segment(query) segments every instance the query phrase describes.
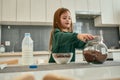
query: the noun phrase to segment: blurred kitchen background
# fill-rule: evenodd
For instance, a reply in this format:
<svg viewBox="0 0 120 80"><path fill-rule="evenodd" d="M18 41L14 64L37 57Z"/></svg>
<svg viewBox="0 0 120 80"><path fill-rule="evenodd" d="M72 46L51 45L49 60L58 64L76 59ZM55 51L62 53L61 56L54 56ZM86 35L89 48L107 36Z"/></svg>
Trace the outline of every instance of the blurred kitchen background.
<svg viewBox="0 0 120 80"><path fill-rule="evenodd" d="M5 41L10 41L10 46L5 46L6 52L13 52L11 51L17 52L21 51L21 43L24 36L24 33L30 33L31 35L32 40L33 38L34 44L34 51L44 51L48 50L50 34L50 32L52 28L52 26L48 26L42 25L44 26L40 25L41 26L29 25L2 25L1 28L1 42L5 44ZM89 33L95 35L99 35L99 31L102 30L103 32L104 43L109 47L107 48L118 48L120 47L119 42L119 27L95 27L94 24L94 19L92 18L81 18L80 16L76 16L76 23L74 25L74 32L81 33Z"/></svg>
<svg viewBox="0 0 120 80"><path fill-rule="evenodd" d="M32 38L34 42L34 51L48 51L48 48L50 33L52 27L53 15L57 8L62 7L68 8L71 12L71 16L74 24L74 32L81 33L89 33L94 35L98 35L99 34L99 30L103 30L103 34L104 42L108 47L109 48L120 48L120 5L119 7L120 0L69 0L69 4L68 5L68 0L0 0L0 43L3 45L5 45L5 51L8 52L13 52L11 51L17 52L21 51L21 43L24 36L24 33L30 33Z"/></svg>

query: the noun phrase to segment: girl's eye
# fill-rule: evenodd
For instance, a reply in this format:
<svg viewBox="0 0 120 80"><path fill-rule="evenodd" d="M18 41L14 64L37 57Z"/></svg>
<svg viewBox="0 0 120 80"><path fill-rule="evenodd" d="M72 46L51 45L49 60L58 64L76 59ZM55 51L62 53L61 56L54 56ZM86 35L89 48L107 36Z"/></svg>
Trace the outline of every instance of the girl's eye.
<svg viewBox="0 0 120 80"><path fill-rule="evenodd" d="M69 20L71 20L71 17L69 17Z"/></svg>
<svg viewBox="0 0 120 80"><path fill-rule="evenodd" d="M67 18L62 18L65 19Z"/></svg>
<svg viewBox="0 0 120 80"><path fill-rule="evenodd" d="M70 16L68 19L71 20ZM62 19L66 19L68 18L64 18Z"/></svg>

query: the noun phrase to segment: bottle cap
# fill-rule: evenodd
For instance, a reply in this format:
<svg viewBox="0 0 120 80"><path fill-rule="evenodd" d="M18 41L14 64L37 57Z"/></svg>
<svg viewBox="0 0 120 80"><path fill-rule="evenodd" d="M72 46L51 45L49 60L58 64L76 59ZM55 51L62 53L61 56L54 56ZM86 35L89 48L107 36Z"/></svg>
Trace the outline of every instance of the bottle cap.
<svg viewBox="0 0 120 80"><path fill-rule="evenodd" d="M30 65L29 68L34 69L39 67L36 65Z"/></svg>
<svg viewBox="0 0 120 80"><path fill-rule="evenodd" d="M30 36L30 33L25 33L25 36Z"/></svg>

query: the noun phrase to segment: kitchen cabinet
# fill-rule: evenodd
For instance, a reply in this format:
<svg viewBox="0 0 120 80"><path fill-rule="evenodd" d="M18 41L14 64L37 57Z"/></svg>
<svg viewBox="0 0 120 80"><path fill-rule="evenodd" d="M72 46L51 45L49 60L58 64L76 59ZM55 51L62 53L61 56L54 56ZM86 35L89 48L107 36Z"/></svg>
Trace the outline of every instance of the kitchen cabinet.
<svg viewBox="0 0 120 80"><path fill-rule="evenodd" d="M76 21L75 12L74 1L76 0L70 0L68 5L68 0L61 0L61 3L62 7L68 8L69 9L71 13L72 21L74 24Z"/></svg>
<svg viewBox="0 0 120 80"><path fill-rule="evenodd" d="M88 11L88 2L87 1L89 0L75 0L75 10L78 11Z"/></svg>
<svg viewBox="0 0 120 80"><path fill-rule="evenodd" d="M68 0L0 0L0 21L2 25L4 23L4 24L11 23L12 25L21 22L26 22L27 25L31 25L30 24L35 22L36 25L36 22L41 24L41 21L45 26L45 23L52 23L53 21L53 17L56 10L60 7L64 7L68 8L71 12L72 20L74 24L76 21L75 14L77 11L86 12L100 12L101 14L102 15L94 19L95 23L95 26L112 26L112 27L117 25L120 24L120 5L119 7L120 0L70 0L68 4ZM3 22L7 22L8 23L5 23ZM19 25L21 25L20 23Z"/></svg>
<svg viewBox="0 0 120 80"><path fill-rule="evenodd" d="M113 0L113 12L114 16L115 24L120 24L120 3L119 5L120 1L120 0Z"/></svg>
<svg viewBox="0 0 120 80"><path fill-rule="evenodd" d="M120 61L120 56L119 58L120 54L120 49L108 49L108 50L110 54L111 58L113 58L113 61Z"/></svg>
<svg viewBox="0 0 120 80"><path fill-rule="evenodd" d="M95 18L94 22L95 20L95 26L116 26L114 18L113 9L113 0L101 0L101 16L100 16L96 18ZM109 2L109 3L108 4L108 2Z"/></svg>
<svg viewBox="0 0 120 80"><path fill-rule="evenodd" d="M85 60L83 54L82 53L78 53L77 55L76 53L76 58L75 62L83 62Z"/></svg>
<svg viewBox="0 0 120 80"><path fill-rule="evenodd" d="M46 12L47 10L46 15L47 18L46 22L48 22L52 23L53 21L54 14L56 10L60 7L61 7L61 0L47 0L46 3L47 1L46 6ZM67 2L67 4L68 4L68 3Z"/></svg>
<svg viewBox="0 0 120 80"><path fill-rule="evenodd" d="M92 11L93 12L100 12L100 0L75 0L75 10L77 11L88 12Z"/></svg>
<svg viewBox="0 0 120 80"><path fill-rule="evenodd" d="M23 22L30 22L30 0L17 0L17 22L20 22L18 21ZM10 1L11 1L12 0L10 0Z"/></svg>
<svg viewBox="0 0 120 80"><path fill-rule="evenodd" d="M120 52L115 52L111 53L113 54L113 60L116 61L120 61Z"/></svg>
<svg viewBox="0 0 120 80"><path fill-rule="evenodd" d="M93 12L101 12L100 5L100 0L88 0L88 11Z"/></svg>
<svg viewBox="0 0 120 80"><path fill-rule="evenodd" d="M2 21L16 21L16 0L2 0Z"/></svg>
<svg viewBox="0 0 120 80"><path fill-rule="evenodd" d="M31 11L30 9L31 17L31 22L45 22L46 20L46 0L31 0Z"/></svg>

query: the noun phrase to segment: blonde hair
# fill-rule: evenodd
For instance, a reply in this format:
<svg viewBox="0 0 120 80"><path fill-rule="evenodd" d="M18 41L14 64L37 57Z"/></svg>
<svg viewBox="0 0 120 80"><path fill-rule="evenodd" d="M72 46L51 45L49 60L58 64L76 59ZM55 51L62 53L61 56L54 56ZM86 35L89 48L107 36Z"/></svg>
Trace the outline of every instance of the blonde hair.
<svg viewBox="0 0 120 80"><path fill-rule="evenodd" d="M50 52L52 48L52 39L53 33L56 27L57 28L61 30L59 31L62 31L62 27L60 19L61 15L66 12L71 12L66 8L58 8L54 14L53 25L50 37L49 48ZM73 32L73 25L71 20L71 25L69 29L68 30L69 32Z"/></svg>

